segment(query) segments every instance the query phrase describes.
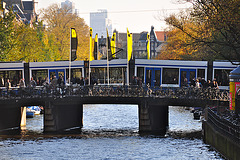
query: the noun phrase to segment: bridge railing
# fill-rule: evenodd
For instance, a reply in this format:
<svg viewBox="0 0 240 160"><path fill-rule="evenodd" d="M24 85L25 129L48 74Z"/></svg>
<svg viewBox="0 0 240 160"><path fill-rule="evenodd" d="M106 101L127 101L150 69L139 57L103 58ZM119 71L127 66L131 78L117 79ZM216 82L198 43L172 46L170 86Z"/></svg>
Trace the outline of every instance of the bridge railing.
<svg viewBox="0 0 240 160"><path fill-rule="evenodd" d="M234 141L238 143L240 143L240 119L234 115L227 111L223 114L221 115L216 111L216 107L215 109L212 109L208 108L208 115L207 122L209 122L215 129L228 137Z"/></svg>
<svg viewBox="0 0 240 160"><path fill-rule="evenodd" d="M65 86L58 86L54 87L47 85L49 86L44 86L32 88L31 87L21 88L12 88L8 90L5 88L0 89L0 98L20 98L43 97L52 97L75 96L112 96L117 97L115 96L124 97L150 97L169 98L192 99L209 99L222 100L229 101L229 92L226 90L221 90L213 88L196 88L192 87L180 88L158 87L140 86L135 85L125 86L102 86L98 85L90 86L81 86L77 85Z"/></svg>

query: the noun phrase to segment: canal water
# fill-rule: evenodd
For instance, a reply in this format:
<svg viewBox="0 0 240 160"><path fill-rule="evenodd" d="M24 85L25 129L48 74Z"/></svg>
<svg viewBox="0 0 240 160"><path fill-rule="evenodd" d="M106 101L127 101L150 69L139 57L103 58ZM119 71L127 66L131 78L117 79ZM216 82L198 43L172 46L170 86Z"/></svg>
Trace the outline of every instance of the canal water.
<svg viewBox="0 0 240 160"><path fill-rule="evenodd" d="M43 129L43 115L36 116L31 119L27 119L27 125L20 135L10 136L0 136L0 159L38 160L45 159L57 160L80 159L87 160L92 159L97 160L136 159L143 160L147 159L152 160L194 160L198 159L202 160L213 159L222 159L220 155L216 152L208 145L204 144L200 136L201 134L201 121L193 120L193 116L189 111L182 107L169 107L169 133L164 137L140 135L138 133L138 107L134 105L84 105L84 115L82 133L63 135L46 135L42 133Z"/></svg>

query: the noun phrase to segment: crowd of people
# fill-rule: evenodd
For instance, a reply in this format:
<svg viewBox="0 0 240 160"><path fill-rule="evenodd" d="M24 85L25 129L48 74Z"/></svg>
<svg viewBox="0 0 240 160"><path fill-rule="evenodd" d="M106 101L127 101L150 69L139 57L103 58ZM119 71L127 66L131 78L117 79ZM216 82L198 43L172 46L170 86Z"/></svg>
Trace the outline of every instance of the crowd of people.
<svg viewBox="0 0 240 160"><path fill-rule="evenodd" d="M219 89L218 84L215 78L213 81L209 80L207 81L203 78L196 78L198 79L193 78L189 83L187 78L184 78L184 80L181 86L184 87L188 87L192 86L190 87L203 88L214 88Z"/></svg>
<svg viewBox="0 0 240 160"><path fill-rule="evenodd" d="M39 78L36 82L32 76L29 83L29 85L27 85L26 86L24 78L20 79L18 86L21 88L25 87L29 87L33 88L37 86L51 86L52 88L61 87L65 86L65 83L63 75L60 75L58 79L56 76L54 76L50 78L50 83L48 77L44 78L46 79ZM194 78L191 80L189 82L187 78L184 78L183 82L181 84L182 87L187 87L206 88L214 88L218 89L218 83L215 78L213 81L209 80L207 81L203 78L198 78L196 79ZM82 77L80 78L72 78L71 81L72 84L78 84L81 86L89 85L89 79L87 78ZM130 82L131 85L135 85L142 86L143 84L142 79L138 77L134 76L133 76ZM11 84L10 79L7 79L5 85L6 88L8 89L12 87ZM93 84L97 84L97 80L95 78L91 78L90 84L93 85ZM69 83L69 78L67 81L68 85Z"/></svg>

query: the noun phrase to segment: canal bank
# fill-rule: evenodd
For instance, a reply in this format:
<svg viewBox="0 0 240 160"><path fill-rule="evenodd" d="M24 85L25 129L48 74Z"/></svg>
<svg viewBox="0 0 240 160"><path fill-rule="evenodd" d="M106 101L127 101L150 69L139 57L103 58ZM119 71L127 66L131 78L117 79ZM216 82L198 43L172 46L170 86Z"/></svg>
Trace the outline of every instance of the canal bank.
<svg viewBox="0 0 240 160"><path fill-rule="evenodd" d="M216 111L209 108L208 107L207 114L205 117L206 118L202 123L203 139L205 143L210 145L214 148L220 153L227 159L232 160L239 160L240 158L240 126L236 124L233 123L223 116L219 115L218 115Z"/></svg>

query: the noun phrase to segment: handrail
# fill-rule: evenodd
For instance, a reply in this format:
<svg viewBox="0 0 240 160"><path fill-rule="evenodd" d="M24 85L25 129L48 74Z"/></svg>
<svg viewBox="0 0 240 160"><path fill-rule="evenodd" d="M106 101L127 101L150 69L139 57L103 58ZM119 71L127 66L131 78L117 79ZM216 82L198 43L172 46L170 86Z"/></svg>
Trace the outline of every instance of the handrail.
<svg viewBox="0 0 240 160"><path fill-rule="evenodd" d="M126 86L118 85L108 86L104 85L102 86L98 85L88 86L73 85L69 86L56 86L47 85L38 87L10 88L11 89L3 88L0 89L0 98L33 97L46 97L44 96L50 97L55 96L53 97L74 96L110 96L117 97L115 96L122 97L145 97L168 98L189 99L216 100L229 101L229 92L226 90L221 90L213 88L209 88L203 89L204 88L185 87L179 88L171 87L173 88L167 87L154 87L144 86L132 85Z"/></svg>
<svg viewBox="0 0 240 160"><path fill-rule="evenodd" d="M238 124L236 123L240 120L236 119L235 119L234 115L232 115L229 113L221 116L217 114L217 112L209 108L208 109L208 115L207 122L208 122L217 130L228 137L234 141L238 143L240 143L240 124Z"/></svg>

